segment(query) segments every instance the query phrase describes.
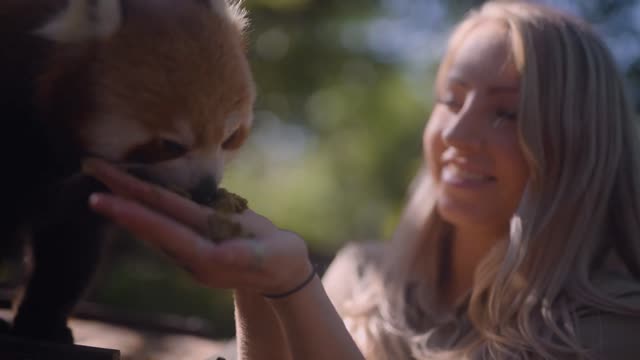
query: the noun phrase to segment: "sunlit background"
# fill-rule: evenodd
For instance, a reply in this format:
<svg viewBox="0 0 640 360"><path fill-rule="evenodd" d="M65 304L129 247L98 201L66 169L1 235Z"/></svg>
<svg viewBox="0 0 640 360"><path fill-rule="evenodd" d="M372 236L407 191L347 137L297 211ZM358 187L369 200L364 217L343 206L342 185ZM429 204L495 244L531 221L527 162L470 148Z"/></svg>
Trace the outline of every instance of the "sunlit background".
<svg viewBox="0 0 640 360"><path fill-rule="evenodd" d="M301 234L315 255L330 257L347 241L384 240L393 230L409 183L421 160L421 133L433 102L432 86L435 70L453 22L459 20L468 9L483 2L468 0L246 0L252 22L248 33L249 55L258 89L254 129L249 141L227 170L224 186L246 197L253 209L271 219L279 226ZM202 289L163 257L137 242L126 238L117 240L90 296L90 301L142 316L147 314L187 330L219 338L233 336L231 299L228 292ZM640 3L636 1L613 0L543 1L587 18L605 38L637 98L640 81Z"/></svg>

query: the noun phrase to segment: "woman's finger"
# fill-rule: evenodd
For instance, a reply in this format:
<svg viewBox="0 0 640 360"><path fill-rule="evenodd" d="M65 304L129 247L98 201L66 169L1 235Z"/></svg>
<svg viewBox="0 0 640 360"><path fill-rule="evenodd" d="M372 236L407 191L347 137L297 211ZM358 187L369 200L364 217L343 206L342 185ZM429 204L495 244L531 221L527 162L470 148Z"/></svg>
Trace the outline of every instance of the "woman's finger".
<svg viewBox="0 0 640 360"><path fill-rule="evenodd" d="M90 198L90 206L99 213L104 215L131 232L138 238L151 244L171 257L180 266L190 272L195 279L211 287L236 288L243 288L272 293L283 289L287 289L299 281L300 274L284 269L283 264L288 263L288 269L302 269L300 273L308 273L305 269L306 261L289 263L290 259L306 259L306 245L296 234L285 231L276 231L267 236L256 238L241 238L229 239L216 245L200 235L190 228L133 200L110 194L92 194ZM257 225L265 219L254 213L244 216L247 222L255 221Z"/></svg>
<svg viewBox="0 0 640 360"><path fill-rule="evenodd" d="M245 233L248 233L260 236L268 235L273 233L279 230L270 220L263 216L258 214L251 210L247 209L241 213L231 215L231 220L241 225Z"/></svg>
<svg viewBox="0 0 640 360"><path fill-rule="evenodd" d="M268 254L268 250L264 243L257 239L231 239L218 244L215 250L207 255L225 259L225 264L237 270L241 270L257 272L264 271L265 262Z"/></svg>
<svg viewBox="0 0 640 360"><path fill-rule="evenodd" d="M109 218L119 225L131 231L135 236L152 244L164 251L177 260L180 264L185 265L198 261L203 254L212 249L215 245L201 236L191 229L164 215L147 208L140 204L117 196L106 194L92 194L90 198L90 206L97 212Z"/></svg>
<svg viewBox="0 0 640 360"><path fill-rule="evenodd" d="M110 218L116 223L130 231L138 238L144 240L165 253L200 282L209 286L221 288L234 288L261 289L270 282L265 280L265 274L271 273L264 267L268 251L265 245L256 239L233 239L220 245L216 245L203 238L192 230L167 217L130 200L109 194L93 194L90 199L90 205L96 211Z"/></svg>
<svg viewBox="0 0 640 360"><path fill-rule="evenodd" d="M214 210L195 203L161 187L138 179L130 175L107 162L97 159L88 159L83 164L83 171L102 182L116 194L139 201L150 207L159 211L203 233L209 230L209 217ZM246 210L242 213L231 215L232 220L241 225L245 233L257 235L265 235L278 230L276 226L266 218L250 210Z"/></svg>
<svg viewBox="0 0 640 360"><path fill-rule="evenodd" d="M141 180L104 161L97 159L87 159L83 164L83 171L89 175L104 183L114 193L128 198L137 200L185 224L201 231L205 229L207 217L211 210L161 187Z"/></svg>

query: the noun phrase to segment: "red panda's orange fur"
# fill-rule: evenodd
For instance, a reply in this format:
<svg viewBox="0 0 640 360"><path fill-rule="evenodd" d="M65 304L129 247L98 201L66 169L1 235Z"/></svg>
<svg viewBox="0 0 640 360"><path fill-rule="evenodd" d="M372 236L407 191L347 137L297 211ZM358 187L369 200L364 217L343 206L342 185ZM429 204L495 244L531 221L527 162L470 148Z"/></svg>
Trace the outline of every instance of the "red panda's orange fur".
<svg viewBox="0 0 640 360"><path fill-rule="evenodd" d="M102 108L126 109L135 120L157 130L173 126L175 116L188 116L202 143L218 141L222 136L221 123L212 121L239 104L250 104L253 100L252 88L245 86L250 78L250 70L245 62L236 61L245 53L241 32L233 23L221 22L211 22L211 13L201 11L202 6L192 1L153 1L129 0L126 5L128 20L112 38L85 45L94 49L63 48L52 57L50 68L40 79L42 91L41 98L48 100L63 96L81 101L85 95L85 81L95 81L100 89L109 89L99 103L88 106L92 111ZM75 90L67 94L53 94L60 89L59 83L79 83ZM86 114L65 117L71 127L87 118ZM181 68L179 73L170 74L167 69ZM167 78L160 78L157 74L169 74ZM79 57L73 53L82 53ZM211 72L212 66L217 71Z"/></svg>
<svg viewBox="0 0 640 360"><path fill-rule="evenodd" d="M207 0L119 0L122 8L123 23L113 35L102 38L91 38L81 42L60 43L35 35L37 30L74 0L3 0L0 5L0 107L4 131L0 146L0 166L4 167L0 189L5 208L11 210L0 234L0 256L9 253L16 235L24 225L31 227L35 267L12 330L13 335L45 340L68 342L73 340L66 321L75 303L82 294L98 262L102 246L100 231L103 222L87 209L87 195L101 186L85 176L70 182L78 174L81 161L91 144L81 130L96 116L117 109L117 114L133 121L151 133L169 130L181 121L187 121L196 137L193 146L202 149L221 145L233 150L243 143L249 131L254 94L250 70L246 58L241 25L245 20L239 16L227 18L213 12ZM225 116L234 111L244 120L229 137ZM146 144L132 144L131 152Z"/></svg>

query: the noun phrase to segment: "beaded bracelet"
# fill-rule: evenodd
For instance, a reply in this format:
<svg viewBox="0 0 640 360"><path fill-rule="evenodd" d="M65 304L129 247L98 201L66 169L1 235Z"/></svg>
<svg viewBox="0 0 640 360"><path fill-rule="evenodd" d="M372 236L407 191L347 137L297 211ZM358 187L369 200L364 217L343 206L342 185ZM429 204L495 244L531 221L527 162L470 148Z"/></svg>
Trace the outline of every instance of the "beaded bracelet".
<svg viewBox="0 0 640 360"><path fill-rule="evenodd" d="M312 270L309 276L301 283L292 289L288 291L282 293L276 294L261 294L265 297L271 299L279 299L287 297L301 290L313 280L316 274L316 270L315 266L312 266Z"/></svg>

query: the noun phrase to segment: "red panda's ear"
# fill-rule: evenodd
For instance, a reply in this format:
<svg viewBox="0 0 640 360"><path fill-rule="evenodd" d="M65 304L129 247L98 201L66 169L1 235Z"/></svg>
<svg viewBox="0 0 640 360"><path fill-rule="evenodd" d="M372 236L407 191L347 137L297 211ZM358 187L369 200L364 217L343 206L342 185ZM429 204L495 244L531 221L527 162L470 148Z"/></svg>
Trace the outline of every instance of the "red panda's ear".
<svg viewBox="0 0 640 360"><path fill-rule="evenodd" d="M35 31L35 34L53 41L66 43L73 42L82 41L95 38L105 38L114 34L120 27L122 23L122 7L121 0L69 0L67 7L62 11L56 15L44 25Z"/></svg>
<svg viewBox="0 0 640 360"><path fill-rule="evenodd" d="M247 29L248 23L247 13L242 4L243 0L198 0L196 1L207 6L216 14L222 16L227 19L242 33Z"/></svg>

